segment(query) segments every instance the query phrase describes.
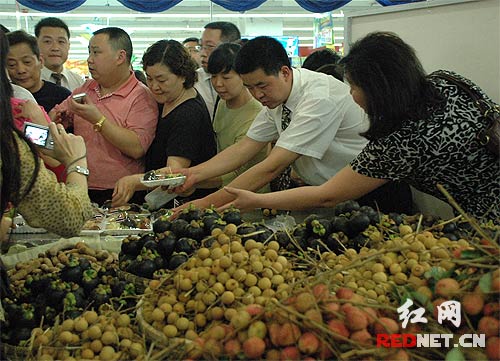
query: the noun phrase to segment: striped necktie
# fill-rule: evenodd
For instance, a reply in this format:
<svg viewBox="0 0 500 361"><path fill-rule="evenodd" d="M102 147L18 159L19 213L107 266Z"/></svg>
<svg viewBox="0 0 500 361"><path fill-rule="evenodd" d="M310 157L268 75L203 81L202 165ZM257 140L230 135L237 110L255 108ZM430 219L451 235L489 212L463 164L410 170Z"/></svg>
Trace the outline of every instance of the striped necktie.
<svg viewBox="0 0 500 361"><path fill-rule="evenodd" d="M289 165L284 169L280 175L271 181L270 186L272 191L279 191L289 189L291 184L291 176L290 178L291 170L291 166ZM282 106L281 127L283 131L289 126L291 119L291 110L284 105Z"/></svg>
<svg viewBox="0 0 500 361"><path fill-rule="evenodd" d="M62 74L58 73L52 73L51 77L55 79L55 84L59 85L60 86L61 86Z"/></svg>

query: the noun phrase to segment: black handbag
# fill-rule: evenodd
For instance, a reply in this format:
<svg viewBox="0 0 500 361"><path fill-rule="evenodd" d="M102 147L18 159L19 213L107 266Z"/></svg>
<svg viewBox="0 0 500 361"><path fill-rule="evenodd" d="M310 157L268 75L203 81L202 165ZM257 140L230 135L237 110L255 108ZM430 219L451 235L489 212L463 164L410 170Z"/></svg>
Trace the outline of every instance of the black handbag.
<svg viewBox="0 0 500 361"><path fill-rule="evenodd" d="M480 111L483 117L489 125L478 133L476 137L480 144L486 147L491 152L498 157L500 156L500 106L484 98L484 96L478 91L462 80L456 77L451 74L440 71L432 73L432 75L446 80L450 82L466 93L474 102L474 103Z"/></svg>

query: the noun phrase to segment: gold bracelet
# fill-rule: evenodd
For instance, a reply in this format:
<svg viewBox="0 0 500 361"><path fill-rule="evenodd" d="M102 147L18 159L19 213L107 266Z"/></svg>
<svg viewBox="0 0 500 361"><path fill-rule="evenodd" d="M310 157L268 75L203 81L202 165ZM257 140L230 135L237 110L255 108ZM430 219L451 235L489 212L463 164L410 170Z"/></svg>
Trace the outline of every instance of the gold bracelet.
<svg viewBox="0 0 500 361"><path fill-rule="evenodd" d="M103 125L106 120L106 117L103 115L93 126L94 131L99 132L101 132Z"/></svg>

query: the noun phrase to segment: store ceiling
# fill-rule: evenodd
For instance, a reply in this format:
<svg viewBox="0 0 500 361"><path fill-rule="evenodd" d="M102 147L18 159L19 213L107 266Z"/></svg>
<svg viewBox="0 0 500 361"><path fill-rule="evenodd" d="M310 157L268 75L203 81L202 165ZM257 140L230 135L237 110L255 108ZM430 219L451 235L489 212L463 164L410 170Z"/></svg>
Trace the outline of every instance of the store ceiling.
<svg viewBox="0 0 500 361"><path fill-rule="evenodd" d="M243 35L272 35L299 36L299 46L312 46L314 14L302 9L294 0L268 0L258 8L242 13L229 11L207 0L185 0L169 10L155 14L142 14L125 7L115 0L88 0L80 7L68 13L56 14L43 14L25 7L12 0L0 0L0 22L11 30L21 28L33 34L34 25L43 16L58 16L68 24L72 33L70 59L85 59L87 54L87 41L92 31L105 26L118 26L127 30L131 35L134 45L134 52L137 58L141 57L144 50L153 42L165 38L171 38L181 41L187 37L200 36L204 25L209 22L221 20L234 22L241 30ZM342 44L344 36L344 20L340 14L382 8L375 0L352 0L349 4L333 12L334 18L334 35L336 44Z"/></svg>

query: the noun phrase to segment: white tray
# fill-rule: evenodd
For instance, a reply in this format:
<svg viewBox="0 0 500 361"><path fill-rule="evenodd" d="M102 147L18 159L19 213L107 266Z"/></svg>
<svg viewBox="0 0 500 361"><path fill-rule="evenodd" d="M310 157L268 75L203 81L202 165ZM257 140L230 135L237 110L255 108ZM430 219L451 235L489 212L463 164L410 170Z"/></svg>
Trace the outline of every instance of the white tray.
<svg viewBox="0 0 500 361"><path fill-rule="evenodd" d="M182 175L182 176L173 177L167 178L163 178L152 180L141 180L142 184L148 187L152 187L165 186L176 187L182 185L185 181L186 177Z"/></svg>

